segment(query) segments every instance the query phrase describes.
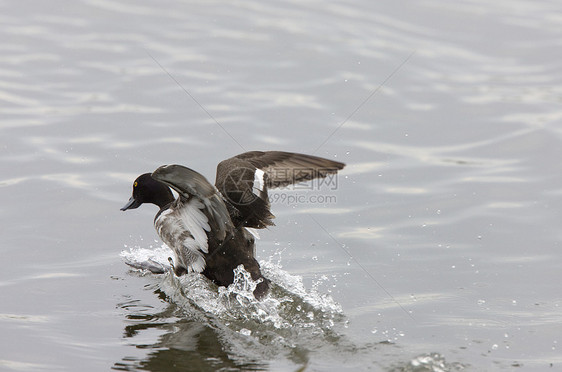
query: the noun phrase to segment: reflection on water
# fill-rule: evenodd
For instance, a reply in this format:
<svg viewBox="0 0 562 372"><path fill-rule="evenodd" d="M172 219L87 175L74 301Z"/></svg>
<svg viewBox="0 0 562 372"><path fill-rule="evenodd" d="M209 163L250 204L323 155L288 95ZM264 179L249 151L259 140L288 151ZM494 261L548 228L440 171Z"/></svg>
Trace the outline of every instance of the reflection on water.
<svg viewBox="0 0 562 372"><path fill-rule="evenodd" d="M156 371L182 370L213 371L224 369L263 370L267 370L267 364L257 360L248 360L247 356L240 360L236 360L236 355L223 344L214 330L197 322L193 322L186 320L180 320L175 323L165 324L144 325L140 327L130 326L126 329L127 337L133 337L128 332L135 333L152 328L162 332L169 332L157 337L159 341L155 344L145 345L137 345L137 347L145 347L152 350L144 360L125 360L115 363L112 369L130 371L139 369L143 370Z"/></svg>
<svg viewBox="0 0 562 372"><path fill-rule="evenodd" d="M140 305L133 300L117 305L128 313L127 318L130 324L125 327L124 336L128 343L137 347L151 350L147 358L140 359L128 357L114 364L113 369L120 370L136 370L140 369L153 371L184 370L212 371L221 369L238 368L256 370L266 370L267 364L259 361L259 359L243 354L239 359L233 358L232 342L225 339L219 328L210 323L206 324L202 321L206 316L186 318L186 314L175 303L170 303L163 311L154 313L151 308ZM154 292L161 300L166 301L167 295L157 288Z"/></svg>

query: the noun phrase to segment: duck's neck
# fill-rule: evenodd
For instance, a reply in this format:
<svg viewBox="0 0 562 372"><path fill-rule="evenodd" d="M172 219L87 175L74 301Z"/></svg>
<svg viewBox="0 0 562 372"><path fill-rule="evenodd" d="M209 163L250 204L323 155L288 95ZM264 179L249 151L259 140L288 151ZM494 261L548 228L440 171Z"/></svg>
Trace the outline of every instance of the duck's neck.
<svg viewBox="0 0 562 372"><path fill-rule="evenodd" d="M175 200L175 199L171 191L167 186L166 190L162 192L157 193L154 197L153 203L157 205L160 209L162 209L167 206L172 202Z"/></svg>

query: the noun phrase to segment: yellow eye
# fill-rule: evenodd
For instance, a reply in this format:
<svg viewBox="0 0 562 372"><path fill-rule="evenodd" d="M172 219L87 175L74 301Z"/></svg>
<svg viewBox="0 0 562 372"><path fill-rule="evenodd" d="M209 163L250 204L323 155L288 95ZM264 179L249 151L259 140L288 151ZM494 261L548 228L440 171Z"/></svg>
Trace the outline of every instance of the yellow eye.
<svg viewBox="0 0 562 372"><path fill-rule="evenodd" d="M135 181L133 185L135 187L137 187L138 183Z"/></svg>

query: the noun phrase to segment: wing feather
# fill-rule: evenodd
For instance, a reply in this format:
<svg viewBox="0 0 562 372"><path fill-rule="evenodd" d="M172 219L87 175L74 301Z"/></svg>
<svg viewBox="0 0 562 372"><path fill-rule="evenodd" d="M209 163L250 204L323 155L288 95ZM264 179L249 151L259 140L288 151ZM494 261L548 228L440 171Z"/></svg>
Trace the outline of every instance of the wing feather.
<svg viewBox="0 0 562 372"><path fill-rule="evenodd" d="M243 226L257 228L262 228L272 225L274 216L271 212L268 198L267 189L281 187L318 178L323 178L344 168L344 163L339 162L311 155L277 151L250 151L235 156L221 162L217 167L216 186L227 200L237 211L237 215L231 214L233 221Z"/></svg>
<svg viewBox="0 0 562 372"><path fill-rule="evenodd" d="M198 198L200 202L204 204L204 209L209 215L209 222L214 225L213 230L216 237L220 240L224 240L226 236L233 228L232 222L222 196L215 187L206 180L204 176L189 168L179 165L166 165L160 167L152 173L152 177L157 180L166 184L179 193L182 198L189 199L193 197Z"/></svg>

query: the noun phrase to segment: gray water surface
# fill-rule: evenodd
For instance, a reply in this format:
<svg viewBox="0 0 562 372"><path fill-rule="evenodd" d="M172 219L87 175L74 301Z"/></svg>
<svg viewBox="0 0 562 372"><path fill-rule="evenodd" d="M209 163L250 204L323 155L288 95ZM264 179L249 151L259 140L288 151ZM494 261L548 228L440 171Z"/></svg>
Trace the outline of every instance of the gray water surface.
<svg viewBox="0 0 562 372"><path fill-rule="evenodd" d="M173 0L154 2L89 0L71 1L0 2L0 212L3 222L0 322L1 335L0 369L10 371L192 370L351 371L557 370L562 364L562 311L560 234L562 183L562 5L556 1L376 1L229 1L197 2ZM128 213L118 211L129 197L133 178L166 163L183 163L213 180L217 162L247 150L280 150L310 153L348 163L331 189L279 191L273 204L277 227L261 232L257 253L262 261L277 264L271 270L281 286L300 279L307 293L292 296L296 308L283 310L281 319L294 321L294 327L279 328L266 321L246 320L243 312L220 314L209 310L210 293L201 309L192 296L204 289L186 288L184 295L174 279L131 271L119 256L123 250L160 248L152 223L156 208L150 205ZM319 310L306 303L317 294L336 307Z"/></svg>

